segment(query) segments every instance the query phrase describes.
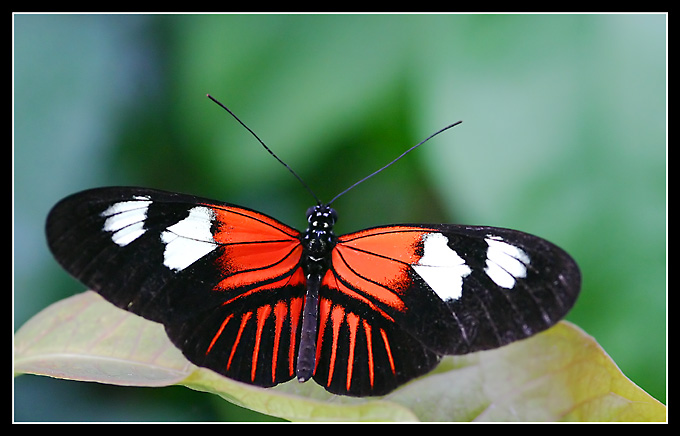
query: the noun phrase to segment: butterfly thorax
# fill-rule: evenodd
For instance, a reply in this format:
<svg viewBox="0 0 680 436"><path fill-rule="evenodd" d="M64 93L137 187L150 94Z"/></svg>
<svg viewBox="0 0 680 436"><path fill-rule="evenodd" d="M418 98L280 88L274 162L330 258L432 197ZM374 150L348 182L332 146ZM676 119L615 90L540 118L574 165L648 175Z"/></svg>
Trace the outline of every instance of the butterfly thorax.
<svg viewBox="0 0 680 436"><path fill-rule="evenodd" d="M325 205L318 205L309 208L307 212L308 227L304 233L302 238L303 252L303 268L306 276L314 275L323 276L330 266L330 253L336 243L337 239L333 231L333 227L337 219L337 212L329 206Z"/></svg>

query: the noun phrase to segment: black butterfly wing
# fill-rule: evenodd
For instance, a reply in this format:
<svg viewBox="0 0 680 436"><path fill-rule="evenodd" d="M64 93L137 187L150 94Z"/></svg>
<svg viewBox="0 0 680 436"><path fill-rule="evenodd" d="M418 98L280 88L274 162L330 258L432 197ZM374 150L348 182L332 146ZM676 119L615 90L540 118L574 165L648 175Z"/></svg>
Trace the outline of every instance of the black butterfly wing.
<svg viewBox="0 0 680 436"><path fill-rule="evenodd" d="M59 202L48 216L47 235L51 251L66 270L117 306L165 325L169 337L190 361L234 379L261 386L271 386L293 378L300 338L306 281L302 270L303 252L299 232L263 214L245 208L190 196L140 188L103 188L76 194ZM331 255L331 266L320 284L314 379L332 393L357 396L382 395L435 367L443 354L458 354L498 347L549 328L572 307L580 289L580 273L575 263L563 250L540 238L513 230L449 225L405 225L374 228L339 237Z"/></svg>
<svg viewBox="0 0 680 436"><path fill-rule="evenodd" d="M48 244L58 262L73 276L117 306L164 325L169 337L189 360L234 379L262 386L271 386L294 377L296 349L299 339L305 282L300 265L302 251L298 231L258 212L232 205L191 196L141 188L100 188L72 195L58 203L49 214L46 228Z"/></svg>
<svg viewBox="0 0 680 436"><path fill-rule="evenodd" d="M576 263L560 248L538 237L507 229L450 225L406 225L373 228L340 237L332 255L332 266L323 281L320 293L321 305L315 380L333 392L350 395L379 395L390 391L401 384L432 369L442 355L461 354L498 347L532 335L549 327L563 317L575 302L580 288L580 274Z"/></svg>

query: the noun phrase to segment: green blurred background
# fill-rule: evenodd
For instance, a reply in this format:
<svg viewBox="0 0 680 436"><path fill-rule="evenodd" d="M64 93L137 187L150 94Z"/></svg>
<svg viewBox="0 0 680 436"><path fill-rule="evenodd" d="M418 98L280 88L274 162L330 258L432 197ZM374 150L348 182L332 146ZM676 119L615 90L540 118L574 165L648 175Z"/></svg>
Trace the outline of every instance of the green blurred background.
<svg viewBox="0 0 680 436"><path fill-rule="evenodd" d="M198 194L258 209L300 229L312 198L289 173L265 152L247 132L204 95L211 93L231 108L326 201L438 129L462 118L462 123L333 203L339 213L338 234L380 224L403 222L450 222L510 227L540 235L562 246L578 260L583 272L583 293L568 318L596 339L629 378L659 400L666 403L667 341L667 15L576 15L85 15L14 15L14 330L47 305L84 289L60 269L47 250L43 228L48 209L64 195L100 185L138 185ZM22 375L14 380L14 419L18 421L107 420L247 420L268 419L210 396L179 387L159 389L127 388Z"/></svg>

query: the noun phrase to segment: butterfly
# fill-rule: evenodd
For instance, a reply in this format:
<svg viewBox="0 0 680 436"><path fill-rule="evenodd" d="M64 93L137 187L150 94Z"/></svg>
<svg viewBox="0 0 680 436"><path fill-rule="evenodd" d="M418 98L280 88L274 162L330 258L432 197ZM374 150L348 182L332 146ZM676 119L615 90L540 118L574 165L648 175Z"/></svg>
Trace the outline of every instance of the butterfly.
<svg viewBox="0 0 680 436"><path fill-rule="evenodd" d="M579 295L581 276L576 262L563 250L544 239L519 231L492 227L445 224L409 224L380 226L338 236L332 230L339 216L329 203L318 202L306 211L307 229L301 232L263 213L245 207L190 195L136 187L103 187L74 194L58 202L48 215L46 226L47 242L53 255L66 271L116 306L163 325L171 341L194 365L205 367L234 380L267 388L297 378L301 383L311 379L333 394L356 396L381 396L432 370L443 357L496 348L533 335L557 323L570 309ZM280 159L225 106L213 99L245 126L275 158Z"/></svg>

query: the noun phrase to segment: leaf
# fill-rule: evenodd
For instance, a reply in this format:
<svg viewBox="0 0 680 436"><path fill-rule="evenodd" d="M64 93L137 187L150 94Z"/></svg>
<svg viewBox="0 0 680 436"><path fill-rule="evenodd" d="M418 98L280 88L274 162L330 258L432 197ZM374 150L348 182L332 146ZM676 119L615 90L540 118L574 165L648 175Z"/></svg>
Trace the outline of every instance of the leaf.
<svg viewBox="0 0 680 436"><path fill-rule="evenodd" d="M186 377L195 369L169 341L162 326L115 307L95 293L89 290L53 304L33 317L16 332L14 340L14 374L28 373L82 381L93 381L110 384L133 386L165 386L177 383Z"/></svg>
<svg viewBox="0 0 680 436"><path fill-rule="evenodd" d="M121 385L150 386L183 385L192 389L216 394L228 401L259 412L296 421L666 421L666 407L627 379L594 340L575 326L564 321L536 336L499 349L460 356L449 356L431 373L412 382L381 398L352 398L332 395L313 382L301 384L294 381L267 390L234 381L189 363L167 338L162 326L116 308L94 293L88 291L53 304L28 321L15 335L14 371L16 375L27 373L84 381L93 381Z"/></svg>

